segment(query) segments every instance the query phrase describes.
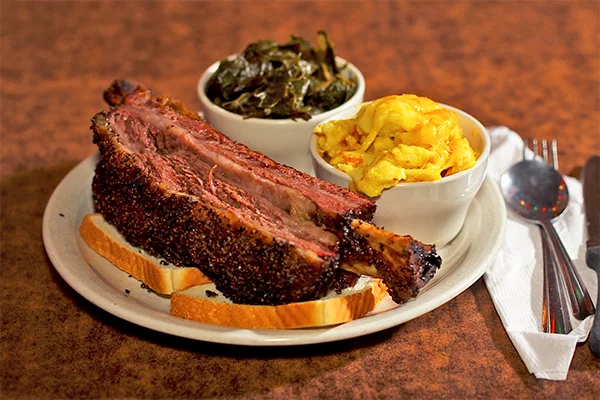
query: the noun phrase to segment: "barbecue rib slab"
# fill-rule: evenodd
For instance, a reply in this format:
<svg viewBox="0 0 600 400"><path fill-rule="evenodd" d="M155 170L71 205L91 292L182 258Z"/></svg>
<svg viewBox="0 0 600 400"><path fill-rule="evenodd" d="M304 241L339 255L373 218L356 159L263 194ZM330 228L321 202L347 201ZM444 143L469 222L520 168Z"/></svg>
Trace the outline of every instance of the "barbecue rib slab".
<svg viewBox="0 0 600 400"><path fill-rule="evenodd" d="M156 98L143 86L126 81L115 81L103 94L111 109L97 114L92 119L94 142L99 146L100 158L92 184L94 207L133 244L176 265L197 267L214 282L220 291L237 304L282 304L319 298L332 287L339 288L340 282L352 283L348 273L340 274L340 269L382 277L393 299L399 304L416 295L420 287L428 281L441 263L434 246L426 245L407 237L393 235L370 224L376 204L358 194L282 165L229 139L215 130L195 113L189 111L180 103L165 97Z"/></svg>

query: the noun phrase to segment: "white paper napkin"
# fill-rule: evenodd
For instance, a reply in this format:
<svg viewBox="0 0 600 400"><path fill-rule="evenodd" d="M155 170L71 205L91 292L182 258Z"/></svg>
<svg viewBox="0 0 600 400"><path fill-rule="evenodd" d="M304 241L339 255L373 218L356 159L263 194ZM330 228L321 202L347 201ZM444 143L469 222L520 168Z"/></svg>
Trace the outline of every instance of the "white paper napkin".
<svg viewBox="0 0 600 400"><path fill-rule="evenodd" d="M530 373L541 379L558 380L566 379L577 342L582 342L586 340L592 326L593 315L581 321L572 318L573 330L569 335L543 333L541 320L542 308L543 270L540 230L536 225L521 222L508 210L508 218L505 235L499 254L484 275L484 280L499 315L510 338ZM597 290L597 276L585 263L585 240L586 236L583 207L582 184L574 178L565 177L570 197L568 208L554 225L584 282L591 297L595 302ZM522 139L518 134L505 127L487 128L492 140L492 149L489 161L488 176L498 183L503 172L522 158Z"/></svg>

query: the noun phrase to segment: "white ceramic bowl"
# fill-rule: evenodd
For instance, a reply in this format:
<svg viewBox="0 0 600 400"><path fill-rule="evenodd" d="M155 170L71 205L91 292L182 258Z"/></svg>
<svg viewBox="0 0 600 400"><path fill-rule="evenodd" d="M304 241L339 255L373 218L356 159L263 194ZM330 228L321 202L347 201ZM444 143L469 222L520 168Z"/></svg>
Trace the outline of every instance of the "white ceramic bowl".
<svg viewBox="0 0 600 400"><path fill-rule="evenodd" d="M480 155L474 167L433 182L406 182L385 190L380 197L376 199L377 209L374 218L374 223L400 235L409 235L420 241L442 247L449 243L459 232L464 223L468 207L482 184L486 174L490 148L490 138L484 126L469 114L453 107L440 104L456 112L465 138ZM310 145L316 176L343 187L348 187L351 177L327 163L319 154L317 148L317 135L313 134ZM362 106L358 105L347 109L328 119L335 120L353 118Z"/></svg>
<svg viewBox="0 0 600 400"><path fill-rule="evenodd" d="M197 91L201 103L203 116L213 127L233 140L244 144L254 150L262 153L280 163L291 166L301 171L314 175L312 160L308 150L310 138L314 129L318 124L344 109L362 103L365 90L365 80L358 68L338 56L336 60L339 66L347 64L344 74L348 77L356 80L358 85L356 92L347 102L332 110L314 116L308 121L301 120L283 119L278 120L254 118L245 119L239 115L228 111L216 105L206 96L205 87L207 82L218 67L220 62L216 62L205 71L198 82Z"/></svg>

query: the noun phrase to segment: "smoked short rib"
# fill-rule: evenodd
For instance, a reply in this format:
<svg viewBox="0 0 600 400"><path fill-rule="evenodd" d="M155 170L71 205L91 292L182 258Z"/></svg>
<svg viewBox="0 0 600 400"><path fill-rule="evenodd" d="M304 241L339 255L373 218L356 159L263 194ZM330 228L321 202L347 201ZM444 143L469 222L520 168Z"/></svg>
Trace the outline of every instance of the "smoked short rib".
<svg viewBox="0 0 600 400"><path fill-rule="evenodd" d="M196 113L187 110L180 102L164 97L153 97L148 89L132 82L119 80L114 82L103 94L111 109L97 113L92 120L93 138L99 149L100 161L96 168L92 189L95 209L120 231L131 244L176 265L197 267L212 280L223 294L234 302L245 304L282 304L319 298L337 284L340 269L382 277L394 301L401 303L415 296L421 287L429 281L442 262L433 247L407 237L394 235L369 224L376 208L374 203L358 194L277 163L216 131Z"/></svg>

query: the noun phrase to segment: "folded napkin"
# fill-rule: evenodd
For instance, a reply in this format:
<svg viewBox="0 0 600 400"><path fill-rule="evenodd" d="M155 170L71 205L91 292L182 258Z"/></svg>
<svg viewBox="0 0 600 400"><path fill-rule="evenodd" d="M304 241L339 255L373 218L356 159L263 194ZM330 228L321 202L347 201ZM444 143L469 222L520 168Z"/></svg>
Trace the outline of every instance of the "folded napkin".
<svg viewBox="0 0 600 400"><path fill-rule="evenodd" d="M540 232L538 226L521 222L508 210L508 219L502 245L499 253L484 275L484 280L497 311L510 338L530 373L541 379L558 380L566 379L577 342L584 342L589 334L593 320L591 316L582 321L572 319L573 331L567 335L543 333L542 320L543 267ZM574 178L564 177L571 197L566 211L554 224L554 225L585 284L592 299L596 300L597 284L597 274L585 265L585 240L586 236L583 205L582 184ZM487 128L491 136L492 146L487 175L498 183L502 174L511 166L522 159L523 142L518 134L505 127Z"/></svg>

